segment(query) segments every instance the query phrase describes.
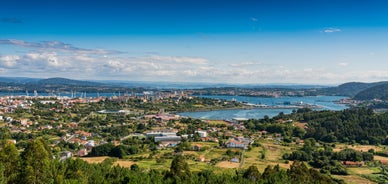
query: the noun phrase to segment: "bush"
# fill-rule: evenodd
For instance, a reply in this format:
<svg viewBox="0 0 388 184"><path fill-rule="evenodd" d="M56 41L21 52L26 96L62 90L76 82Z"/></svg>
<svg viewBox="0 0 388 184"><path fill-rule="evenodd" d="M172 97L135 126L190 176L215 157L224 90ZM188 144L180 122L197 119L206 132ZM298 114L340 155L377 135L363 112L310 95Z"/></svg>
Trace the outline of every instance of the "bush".
<svg viewBox="0 0 388 184"><path fill-rule="evenodd" d="M255 147L260 147L262 145L260 143L255 141L253 144L252 142L252 146Z"/></svg>
<svg viewBox="0 0 388 184"><path fill-rule="evenodd" d="M388 153L384 152L375 152L375 155L381 156L388 157Z"/></svg>
<svg viewBox="0 0 388 184"><path fill-rule="evenodd" d="M134 165L131 165L130 169L134 171L135 171L139 170L139 166L136 164L132 164Z"/></svg>
<svg viewBox="0 0 388 184"><path fill-rule="evenodd" d="M157 158L156 161L156 163L161 164L161 163L165 163L167 161L165 159L160 157L161 158Z"/></svg>
<svg viewBox="0 0 388 184"><path fill-rule="evenodd" d="M117 161L117 158L107 158L103 160L102 164L110 165L114 165L112 164Z"/></svg>

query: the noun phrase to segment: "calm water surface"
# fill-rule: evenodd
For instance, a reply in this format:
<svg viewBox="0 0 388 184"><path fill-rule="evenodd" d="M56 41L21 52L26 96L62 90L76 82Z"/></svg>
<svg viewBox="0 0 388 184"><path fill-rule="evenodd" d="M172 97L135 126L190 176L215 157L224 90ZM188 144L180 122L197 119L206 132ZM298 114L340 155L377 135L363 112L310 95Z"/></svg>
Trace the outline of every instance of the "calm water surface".
<svg viewBox="0 0 388 184"><path fill-rule="evenodd" d="M317 105L321 106L323 110L342 110L348 108L346 105L340 104L335 103L335 101L348 97L340 96L325 96L291 97L268 98L258 97L230 96L199 96L201 97L218 99L235 100L241 102L245 102L253 104L258 104L272 106L287 104L292 104L305 103L313 105ZM205 119L224 119L241 118L258 119L262 118L266 115L270 117L276 116L281 112L286 114L290 114L293 109L273 109L256 108L252 109L223 110L219 110L202 112L188 112L180 113L181 116L185 116L194 118Z"/></svg>

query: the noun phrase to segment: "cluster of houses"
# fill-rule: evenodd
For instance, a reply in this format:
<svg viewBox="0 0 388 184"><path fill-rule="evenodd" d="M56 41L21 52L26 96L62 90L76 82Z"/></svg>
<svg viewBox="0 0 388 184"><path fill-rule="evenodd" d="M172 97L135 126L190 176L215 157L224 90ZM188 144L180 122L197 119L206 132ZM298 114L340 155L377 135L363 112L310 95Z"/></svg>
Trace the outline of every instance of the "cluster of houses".
<svg viewBox="0 0 388 184"><path fill-rule="evenodd" d="M34 103L29 99L24 97L18 98L17 98L10 96L2 96L4 97L0 97L0 114L9 113L13 113L16 109L20 107L23 108L28 108Z"/></svg>
<svg viewBox="0 0 388 184"><path fill-rule="evenodd" d="M68 143L77 144L81 146L82 146L82 148L78 150L76 154L74 155L81 156L86 156L96 145L95 141L89 138L93 137L92 136L92 133L87 132L79 130L78 130L73 133L75 134L66 134L65 136L61 137L61 140L59 141L63 141Z"/></svg>
<svg viewBox="0 0 388 184"><path fill-rule="evenodd" d="M347 167L361 167L365 165L366 164L362 161L343 161L342 164ZM374 160L376 161L380 164L384 165L388 165L388 160Z"/></svg>
<svg viewBox="0 0 388 184"><path fill-rule="evenodd" d="M237 148L248 149L248 146L254 142L253 140L249 138L239 137L234 137L230 139L225 143L225 146L228 148Z"/></svg>
<svg viewBox="0 0 388 184"><path fill-rule="evenodd" d="M181 116L173 114L159 113L161 114L158 114L144 115L145 120L146 119L153 119L159 122L165 122L171 120L179 120Z"/></svg>

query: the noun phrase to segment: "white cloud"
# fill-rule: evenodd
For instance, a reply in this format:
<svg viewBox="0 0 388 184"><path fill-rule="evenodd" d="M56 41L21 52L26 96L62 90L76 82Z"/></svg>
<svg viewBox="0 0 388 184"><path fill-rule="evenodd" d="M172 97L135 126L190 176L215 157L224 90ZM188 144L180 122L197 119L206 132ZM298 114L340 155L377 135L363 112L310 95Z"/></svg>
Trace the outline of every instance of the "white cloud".
<svg viewBox="0 0 388 184"><path fill-rule="evenodd" d="M243 67L251 67L255 65L260 65L263 63L257 62L242 62L238 63L232 63L228 65L231 67L238 67L236 68Z"/></svg>
<svg viewBox="0 0 388 184"><path fill-rule="evenodd" d="M185 70L184 73L185 74L188 76L193 77L198 75L197 71L193 70Z"/></svg>
<svg viewBox="0 0 388 184"><path fill-rule="evenodd" d="M144 59L149 59L162 62L170 62L183 63L200 64L205 64L209 61L207 59L199 57L186 57L170 56L166 56L155 55L151 56Z"/></svg>
<svg viewBox="0 0 388 184"><path fill-rule="evenodd" d="M30 48L38 50L50 51L65 52L72 52L88 54L100 54L104 55L111 54L117 54L122 53L122 52L110 50L98 49L88 49L76 47L70 44L65 43L57 41L50 41L34 42L30 42L22 40L8 39L3 39L5 40L0 40L0 44L7 45L12 45L26 48Z"/></svg>
<svg viewBox="0 0 388 184"><path fill-rule="evenodd" d="M35 60L35 59L39 59L41 56L41 54L39 53L28 53L27 52L26 57L28 57Z"/></svg>
<svg viewBox="0 0 388 184"><path fill-rule="evenodd" d="M345 67L349 65L349 63L345 62L340 62L342 63L337 63L338 66Z"/></svg>
<svg viewBox="0 0 388 184"><path fill-rule="evenodd" d="M102 66L112 69L112 71L117 72L121 72L119 71L125 70L129 72L133 70L131 69L129 69L129 67L119 61L111 60L110 60Z"/></svg>
<svg viewBox="0 0 388 184"><path fill-rule="evenodd" d="M154 73L152 74L156 74L155 75L160 77L161 76L170 76L168 77L175 76L176 74L176 72L172 70L158 70Z"/></svg>
<svg viewBox="0 0 388 184"><path fill-rule="evenodd" d="M342 30L338 28L327 28L322 31L322 32L326 33L330 33L341 32Z"/></svg>
<svg viewBox="0 0 388 184"><path fill-rule="evenodd" d="M8 55L4 56L1 56L0 58L0 62L1 66L5 67L6 68L15 68L13 67L17 66L17 60L18 60L21 58L17 55Z"/></svg>
<svg viewBox="0 0 388 184"><path fill-rule="evenodd" d="M327 83L353 81L369 81L388 80L388 71L382 70L364 70L359 72L355 71L343 71L352 69L347 62L347 60L340 60L330 68L317 68L312 65L297 66L290 63L282 63L282 65L274 63L263 63L255 61L237 62L228 63L224 62L215 63L203 57L157 55L131 56L116 55L94 54L97 52L82 52L83 48L70 52L71 45L67 46L56 42L45 43L49 49L34 49L27 52L17 54L0 56L0 71L2 75L35 77L37 76L52 77L59 76L71 78L100 79L112 79L146 81L169 81L192 82L211 82L234 83L318 83L322 84ZM12 40L13 45L25 45L31 44L18 40ZM64 49L51 49L59 46L59 44ZM339 69L335 66L349 67ZM23 47L34 48L31 46L19 46Z"/></svg>
<svg viewBox="0 0 388 184"><path fill-rule="evenodd" d="M288 65L283 66L275 65L268 65L255 62L228 63L222 63L214 65L206 59L198 57L156 56L128 57L112 57L106 58L102 55L98 57L84 54L80 56L78 53L68 54L64 54L53 52L31 52L26 54L1 56L0 59L2 71L0 69L1 74L18 74L36 76L37 74L50 77L61 76L71 78L106 79L136 80L141 81L147 80L152 81L211 82L238 83L317 83L323 84L327 83L353 81L388 80L388 71L382 70L351 72L335 71L328 68L316 68L312 67L298 68ZM348 63L338 63L339 66L348 66Z"/></svg>
<svg viewBox="0 0 388 184"><path fill-rule="evenodd" d="M258 21L258 18L254 17L251 17L251 21L256 22Z"/></svg>
<svg viewBox="0 0 388 184"><path fill-rule="evenodd" d="M312 72L314 70L311 68L306 68L302 70L305 72Z"/></svg>
<svg viewBox="0 0 388 184"><path fill-rule="evenodd" d="M59 53L53 52L45 52L41 53L29 53L24 56L20 62L29 63L32 68L34 65L39 66L40 64L41 68L48 68L52 67L56 68L60 68L64 69L64 67L72 67L72 64L77 65L76 63L72 63L70 60L76 59L75 58L67 56L61 56L57 54Z"/></svg>
<svg viewBox="0 0 388 184"><path fill-rule="evenodd" d="M88 55L83 54L81 55L76 55L75 54L74 59L81 61L88 62L95 62L96 58L88 56ZM102 56L105 58L107 57Z"/></svg>

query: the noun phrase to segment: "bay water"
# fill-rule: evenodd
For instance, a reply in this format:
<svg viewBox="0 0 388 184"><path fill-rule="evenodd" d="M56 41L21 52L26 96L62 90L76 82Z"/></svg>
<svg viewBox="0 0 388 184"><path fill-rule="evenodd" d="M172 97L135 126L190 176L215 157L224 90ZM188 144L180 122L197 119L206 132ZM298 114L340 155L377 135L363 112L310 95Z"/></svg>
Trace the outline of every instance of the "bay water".
<svg viewBox="0 0 388 184"><path fill-rule="evenodd" d="M348 97L340 96L316 96L294 97L282 97L274 98L258 97L236 96L220 96L204 95L199 97L218 99L233 100L237 101L256 105L277 106L285 105L286 104L291 106L297 104L308 104L322 107L317 110L341 110L349 108L345 105L337 103L337 101ZM281 111L285 114L290 114L293 110L297 110L297 108L280 108L260 108L244 109L222 110L207 111L195 112L187 112L179 113L179 115L189 117L201 119L218 120L238 118L260 119L267 115L267 116L272 117L278 115Z"/></svg>

